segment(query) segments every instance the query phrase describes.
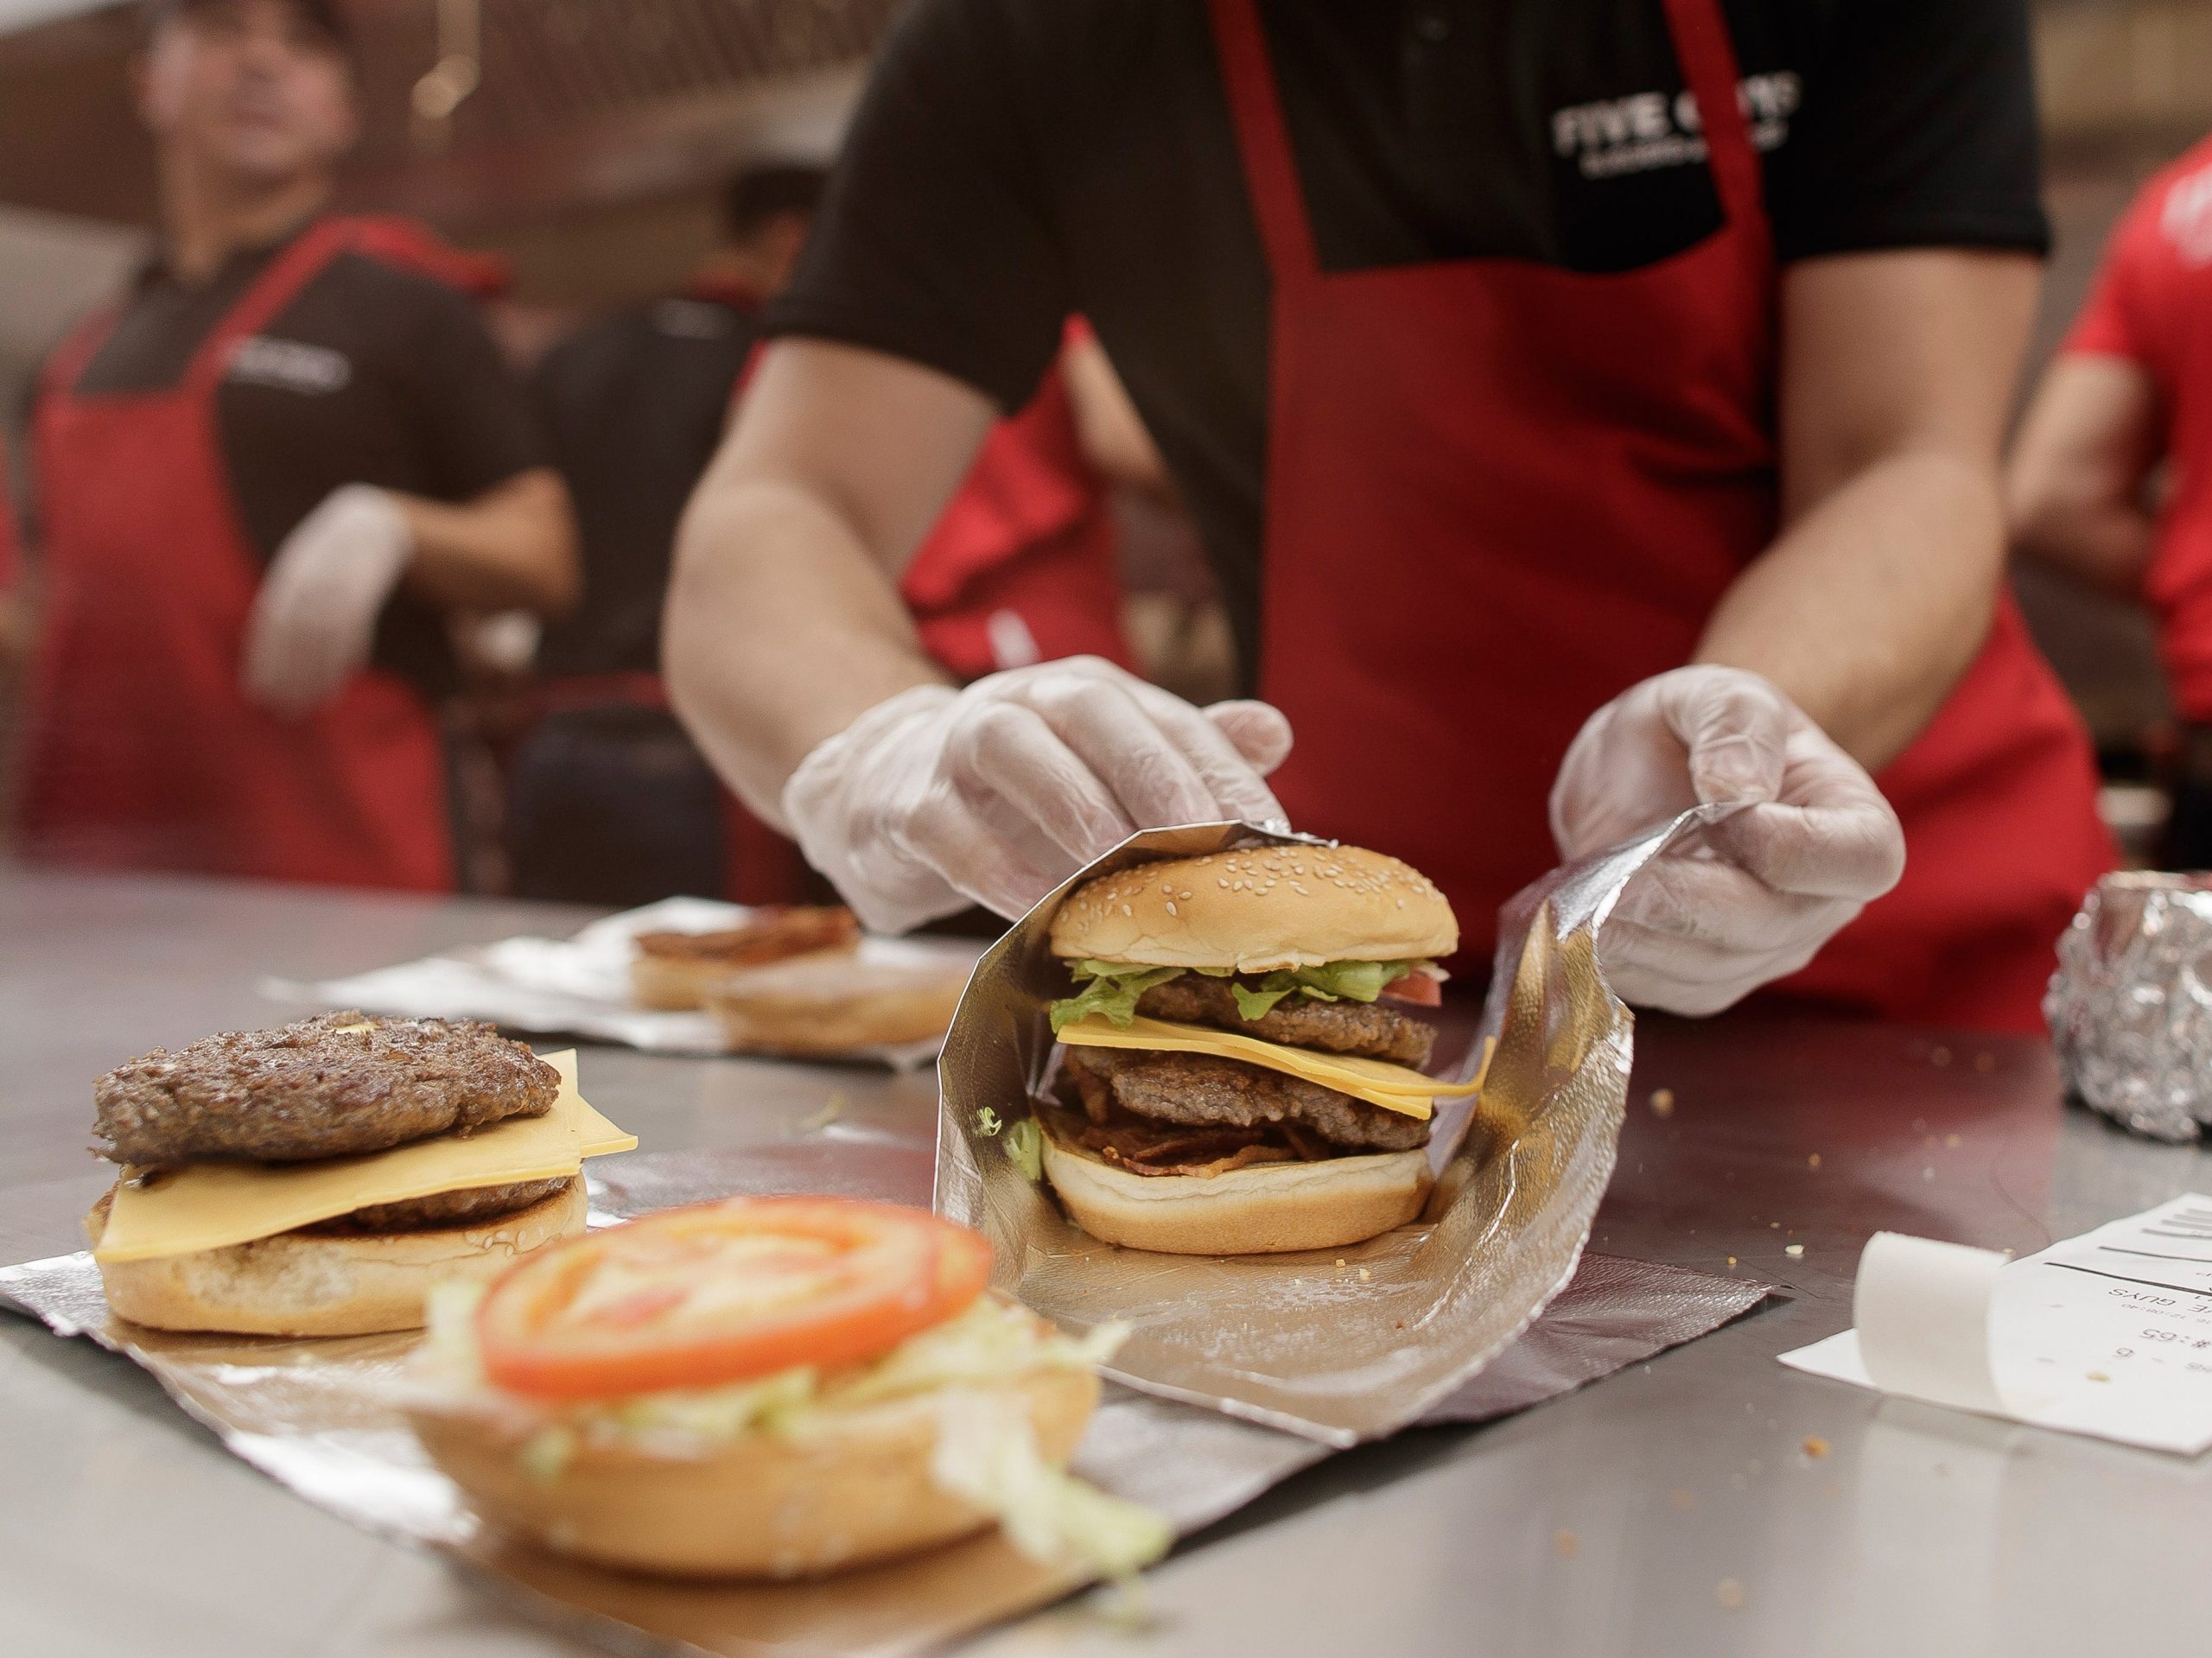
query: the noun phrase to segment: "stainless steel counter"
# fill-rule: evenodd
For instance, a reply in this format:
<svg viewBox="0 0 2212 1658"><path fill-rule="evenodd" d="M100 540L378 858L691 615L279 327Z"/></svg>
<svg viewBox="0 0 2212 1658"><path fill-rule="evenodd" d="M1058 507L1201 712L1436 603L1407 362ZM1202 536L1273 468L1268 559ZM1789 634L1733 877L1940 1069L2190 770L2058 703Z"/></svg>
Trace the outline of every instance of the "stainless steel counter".
<svg viewBox="0 0 2212 1658"><path fill-rule="evenodd" d="M2048 1051L2031 1040L1942 1037L1832 1020L1730 1017L1703 1024L1646 1020L1620 1169L1592 1243L1608 1252L1774 1280L1789 1296L1719 1333L1550 1405L1486 1428L1423 1430L1331 1460L1186 1545L1152 1576L1157 1627L1135 1639L1063 1610L995 1633L974 1649L992 1655L1788 1655L1788 1658L2203 1651L2212 1645L2212 1460L2202 1464L1897 1403L1783 1369L1772 1356L1846 1326L1857 1248L1878 1227L2025 1251L2188 1189L2212 1190L2212 1157L2137 1142L2059 1102ZM571 1654L587 1651L527 1622L472 1577L352 1530L228 1458L127 1363L0 1316L0 1651L105 1658ZM67 1251L104 1175L84 1150L92 1077L144 1048L288 1016L254 991L261 974L323 977L522 930L565 931L579 915L530 905L345 895L175 880L73 879L0 869L0 1260ZM654 1149L774 1144L843 1096L835 1133L918 1125L934 1109L931 1082L845 1068L667 1059L590 1047L582 1058L588 1094Z"/></svg>

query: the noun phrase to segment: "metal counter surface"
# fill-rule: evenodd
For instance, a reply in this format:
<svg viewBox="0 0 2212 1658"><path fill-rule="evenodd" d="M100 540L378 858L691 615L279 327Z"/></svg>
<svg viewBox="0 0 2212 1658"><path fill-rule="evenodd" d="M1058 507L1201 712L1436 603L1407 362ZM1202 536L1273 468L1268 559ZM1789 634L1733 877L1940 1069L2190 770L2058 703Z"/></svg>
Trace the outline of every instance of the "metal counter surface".
<svg viewBox="0 0 2212 1658"><path fill-rule="evenodd" d="M2059 1101L2052 1061L2039 1041L1941 1035L1815 1018L1728 1017L1702 1024L1645 1020L1620 1167L1592 1242L1606 1252L1769 1279L1788 1296L1718 1333L1545 1407L1489 1427L1422 1430L1332 1459L1185 1546L1151 1577L1155 1626L1135 1637L1065 1608L991 1634L970 1649L995 1657L1215 1655L1775 1655L1795 1658L2202 1651L2212 1643L2212 1460L2193 1463L1897 1402L1783 1369L1773 1355L1844 1328L1858 1247L1879 1227L2025 1252L2186 1190L2212 1190L2212 1157L2137 1141ZM130 1364L0 1316L0 1650L101 1658L583 1654L457 1568L370 1537L299 1501L223 1452ZM255 993L258 976L324 977L520 931L565 931L584 914L520 904L342 894L175 880L62 876L0 868L0 1260L66 1252L105 1175L85 1151L91 1078L134 1052L287 1015ZM844 1096L835 1133L927 1122L933 1083L853 1068L663 1058L595 1046L583 1051L588 1096L654 1149L776 1142Z"/></svg>

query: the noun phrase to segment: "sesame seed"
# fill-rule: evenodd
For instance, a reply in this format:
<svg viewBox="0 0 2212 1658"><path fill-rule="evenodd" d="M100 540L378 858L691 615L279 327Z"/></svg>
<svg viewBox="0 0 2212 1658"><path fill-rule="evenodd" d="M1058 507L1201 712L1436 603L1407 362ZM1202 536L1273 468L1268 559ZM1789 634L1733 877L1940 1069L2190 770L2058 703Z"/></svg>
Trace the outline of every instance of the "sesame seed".
<svg viewBox="0 0 2212 1658"><path fill-rule="evenodd" d="M1125 916L1133 915L1133 906L1125 902L1122 906Z"/></svg>
<svg viewBox="0 0 2212 1658"><path fill-rule="evenodd" d="M1226 878L1217 878L1217 886L1224 889L1228 889L1231 885Z"/></svg>
<svg viewBox="0 0 2212 1658"><path fill-rule="evenodd" d="M1176 903L1171 899L1166 905L1166 912L1171 916L1177 916L1179 912Z"/></svg>

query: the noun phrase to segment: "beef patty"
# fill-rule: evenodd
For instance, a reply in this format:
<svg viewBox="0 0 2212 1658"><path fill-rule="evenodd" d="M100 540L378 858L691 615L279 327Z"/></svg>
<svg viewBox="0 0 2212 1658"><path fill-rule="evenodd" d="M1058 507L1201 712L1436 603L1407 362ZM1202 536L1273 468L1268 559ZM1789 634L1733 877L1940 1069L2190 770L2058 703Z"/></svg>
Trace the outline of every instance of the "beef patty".
<svg viewBox="0 0 2212 1658"><path fill-rule="evenodd" d="M1115 1109L1157 1121L1197 1126L1250 1127L1263 1123L1301 1126L1344 1152L1397 1152L1427 1145L1430 1123L1352 1097L1300 1078L1243 1063L1214 1057L1150 1051L1077 1047L1065 1051L1061 1071L1063 1096L1095 1122L1107 1122Z"/></svg>
<svg viewBox="0 0 2212 1658"><path fill-rule="evenodd" d="M1285 997L1261 1019L1247 1021L1238 1010L1230 980L1189 973L1143 991L1135 1010L1145 1016L1233 1030L1283 1045L1372 1058L1420 1068L1427 1063L1436 1034L1430 1026L1387 1006L1350 1001L1324 1002L1296 993Z"/></svg>
<svg viewBox="0 0 2212 1658"><path fill-rule="evenodd" d="M460 1190L365 1207L300 1229L317 1234L359 1234L399 1232L484 1223L526 1209L565 1190L575 1177L557 1177L553 1178Z"/></svg>
<svg viewBox="0 0 2212 1658"><path fill-rule="evenodd" d="M327 1013L280 1028L207 1037L174 1053L160 1049L110 1071L94 1084L96 1151L112 1160L151 1168L224 1159L290 1162L375 1152L441 1133L470 1131L511 1117L543 1115L553 1107L560 1080L554 1069L482 1021L371 1018L351 1011Z"/></svg>

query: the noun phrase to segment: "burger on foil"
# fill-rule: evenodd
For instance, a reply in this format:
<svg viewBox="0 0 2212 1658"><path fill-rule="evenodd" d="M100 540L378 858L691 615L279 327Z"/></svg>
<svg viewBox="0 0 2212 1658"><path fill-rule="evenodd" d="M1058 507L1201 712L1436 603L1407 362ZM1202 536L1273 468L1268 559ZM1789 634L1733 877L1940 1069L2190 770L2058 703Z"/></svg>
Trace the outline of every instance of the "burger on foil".
<svg viewBox="0 0 2212 1658"><path fill-rule="evenodd" d="M1062 1051L1052 1101L1039 1107L1043 1172L1072 1220L1100 1240L1171 1254L1235 1255L1343 1247L1405 1223L1418 1216L1432 1184L1427 1148L1435 1097L1473 1094L1479 1083L1446 1084L1423 1074L1436 1034L1418 1010L1440 1004L1440 958L1458 947L1458 925L1447 900L1430 880L1399 860L1355 847L1274 845L1149 863L1098 878L1073 891L1052 920L1050 947L1070 965L1071 994L1050 1009Z"/></svg>

